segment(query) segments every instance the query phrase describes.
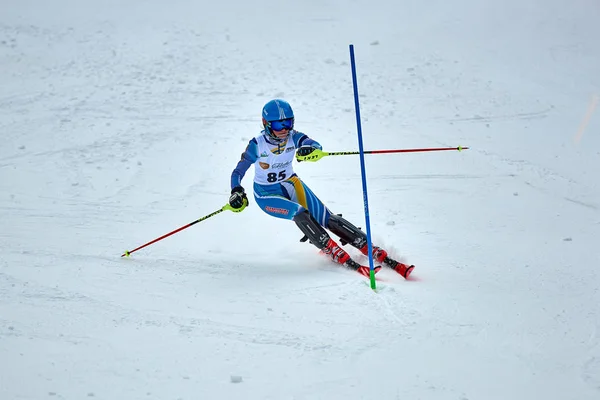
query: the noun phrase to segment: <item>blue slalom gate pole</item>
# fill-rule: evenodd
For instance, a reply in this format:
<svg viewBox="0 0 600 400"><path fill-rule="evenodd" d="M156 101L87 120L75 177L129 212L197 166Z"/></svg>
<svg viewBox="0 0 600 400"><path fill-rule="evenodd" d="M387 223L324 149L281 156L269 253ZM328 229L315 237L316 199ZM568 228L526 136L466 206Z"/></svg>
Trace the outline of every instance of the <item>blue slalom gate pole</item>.
<svg viewBox="0 0 600 400"><path fill-rule="evenodd" d="M363 145L361 124L358 89L356 71L354 51L354 47L351 43L349 46L351 65L354 95L356 115L358 139L362 181L365 217L367 239L368 243L368 249L370 273L370 283L371 289L376 290L376 284L372 251L372 246L368 200L365 163L364 158L364 150Z"/></svg>

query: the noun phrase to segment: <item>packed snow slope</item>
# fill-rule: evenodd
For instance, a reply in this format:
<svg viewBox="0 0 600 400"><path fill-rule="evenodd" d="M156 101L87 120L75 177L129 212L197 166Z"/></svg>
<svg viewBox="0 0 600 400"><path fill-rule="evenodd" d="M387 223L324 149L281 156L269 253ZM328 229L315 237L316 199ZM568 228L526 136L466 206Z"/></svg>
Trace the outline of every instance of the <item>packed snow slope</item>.
<svg viewBox="0 0 600 400"><path fill-rule="evenodd" d="M600 178L600 49L600 4L591 0L442 1L438 0L171 1L3 0L0 17L0 399L318 399L595 400L600 398ZM355 45L365 150L469 145L468 151L365 156L373 242L418 267L409 281L386 269L375 293L362 276L329 263L307 242L292 222L268 217L253 202L242 214L224 212L122 259L123 253L223 207L229 197L229 176L248 140L260 132L260 108L273 97L286 98L295 109L297 127L331 151L358 150L348 45ZM359 157L341 156L296 165L296 172L331 209L363 228L365 223ZM243 183L250 191L253 172L249 171Z"/></svg>

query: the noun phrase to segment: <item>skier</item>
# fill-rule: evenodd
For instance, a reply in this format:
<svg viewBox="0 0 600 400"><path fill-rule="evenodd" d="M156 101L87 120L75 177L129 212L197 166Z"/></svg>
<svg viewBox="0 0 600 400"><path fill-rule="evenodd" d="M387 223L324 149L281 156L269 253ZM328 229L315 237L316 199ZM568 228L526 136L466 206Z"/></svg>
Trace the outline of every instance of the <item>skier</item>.
<svg viewBox="0 0 600 400"><path fill-rule="evenodd" d="M317 149L322 150L321 145L303 133L294 129L294 113L289 103L279 98L267 102L262 111L262 121L264 129L258 136L250 140L231 176L231 194L228 204L237 212L242 212L249 203L247 196L241 182L245 174L253 163L255 167L253 191L256 202L263 211L274 217L293 220L305 236L301 241L308 240L325 254L330 256L334 261L369 277L369 268L356 262L330 237L325 228L339 236L342 245L348 243L361 251L364 255L368 255L368 245L365 233L343 218L332 213L294 172L293 163L295 152L300 156L305 156ZM372 246L374 260L391 268L407 279L415 266L408 266L389 258L387 252L379 247ZM375 273L382 267L376 266Z"/></svg>

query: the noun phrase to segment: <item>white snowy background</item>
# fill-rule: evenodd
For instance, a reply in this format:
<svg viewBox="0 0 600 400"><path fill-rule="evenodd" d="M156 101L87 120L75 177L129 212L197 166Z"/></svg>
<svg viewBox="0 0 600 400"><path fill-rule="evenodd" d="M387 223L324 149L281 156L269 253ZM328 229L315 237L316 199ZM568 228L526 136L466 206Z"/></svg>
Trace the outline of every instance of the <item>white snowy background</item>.
<svg viewBox="0 0 600 400"><path fill-rule="evenodd" d="M232 1L150 0L3 0L0 5L0 400L17 399L507 399L600 400L600 105L600 4L594 0L374 0ZM223 207L229 197L229 176L248 140L260 131L260 108L273 97L284 97L294 106L297 126L331 151L358 150L348 44L355 44L365 150L470 145L470 151L366 156L373 241L418 267L409 281L386 269L375 294L362 276L327 263L310 244L297 242L302 235L292 222L268 217L253 202L242 214L222 213L123 259L120 254ZM358 156L345 156L297 165L296 171L332 210L365 227ZM251 190L251 169L243 182Z"/></svg>

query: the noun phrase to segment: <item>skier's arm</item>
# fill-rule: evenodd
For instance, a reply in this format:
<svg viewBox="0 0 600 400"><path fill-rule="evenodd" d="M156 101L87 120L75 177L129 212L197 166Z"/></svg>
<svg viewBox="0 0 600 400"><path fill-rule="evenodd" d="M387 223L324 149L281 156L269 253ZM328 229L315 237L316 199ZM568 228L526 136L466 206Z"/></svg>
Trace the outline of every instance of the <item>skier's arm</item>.
<svg viewBox="0 0 600 400"><path fill-rule="evenodd" d="M293 131L292 138L296 147L297 148L304 147L308 147L315 148L321 150L322 150L322 146L316 141L312 139L305 134L301 132L297 131Z"/></svg>
<svg viewBox="0 0 600 400"><path fill-rule="evenodd" d="M316 150L322 150L322 146L316 141L310 138L306 134L296 131L295 130L292 136L297 150L296 156L298 161L303 161L307 159L306 157L308 156ZM313 160L311 158L310 161L315 161L322 157L318 157Z"/></svg>
<svg viewBox="0 0 600 400"><path fill-rule="evenodd" d="M241 186L241 182L246 173L250 166L254 164L258 158L258 147L256 139L252 139L249 143L244 152L242 153L241 158L231 175L231 189Z"/></svg>

